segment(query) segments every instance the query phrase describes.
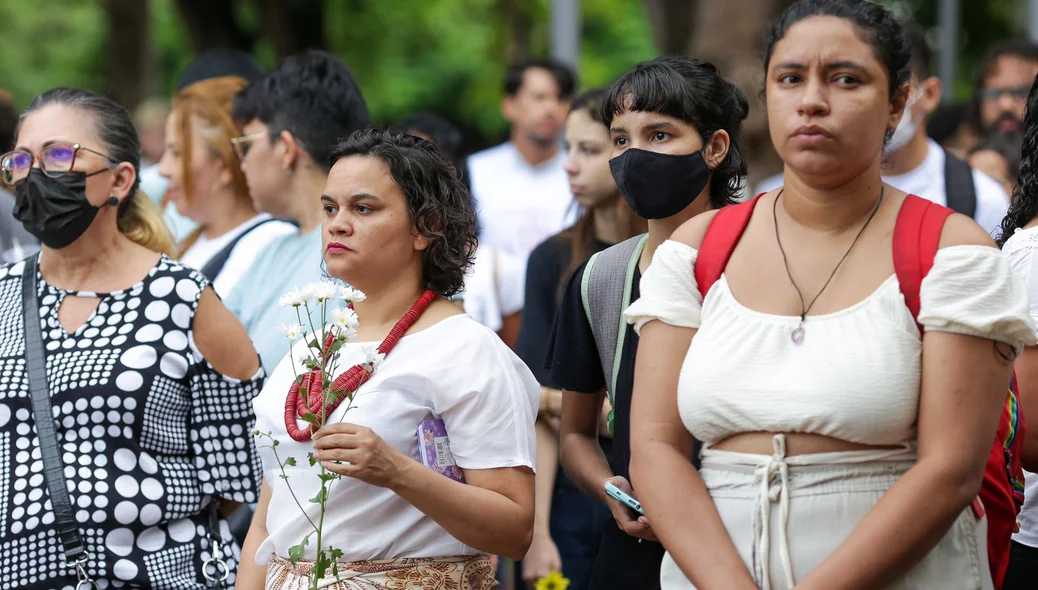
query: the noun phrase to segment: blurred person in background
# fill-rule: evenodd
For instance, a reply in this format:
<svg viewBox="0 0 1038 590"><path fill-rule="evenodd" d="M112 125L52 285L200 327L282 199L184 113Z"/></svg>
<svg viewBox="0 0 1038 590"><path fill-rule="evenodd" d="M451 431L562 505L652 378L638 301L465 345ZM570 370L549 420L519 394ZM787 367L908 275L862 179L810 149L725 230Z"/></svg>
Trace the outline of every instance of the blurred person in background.
<svg viewBox="0 0 1038 590"><path fill-rule="evenodd" d="M12 216L15 203L15 196L10 190L11 186L6 184L0 185L0 264L18 262L39 249L38 240L24 229L21 224ZM15 132L18 122L18 114L11 96L5 91L0 90L0 153L5 153L14 147Z"/></svg>
<svg viewBox="0 0 1038 590"><path fill-rule="evenodd" d="M604 90L593 90L576 97L564 128L565 166L573 197L583 212L575 224L538 245L529 256L525 288L525 303L516 351L533 372L541 386L541 400L537 426L536 518L532 545L522 563L522 580L530 587L553 571L561 571L570 581L570 590L587 590L601 539L601 530L610 518L610 510L578 489L559 467L559 422L561 415L562 391L543 364L553 323L566 283L575 270L594 254L646 231L645 221L634 215L621 196L609 168L612 145L601 111ZM605 427L599 440L606 456L611 455L611 439Z"/></svg>
<svg viewBox="0 0 1038 590"><path fill-rule="evenodd" d="M977 72L972 100L968 112L968 121L978 139L995 132L1003 133L1008 132L1022 133L1028 93L1034 79L1038 72L1038 45L1028 40L1016 39L1002 42L990 48Z"/></svg>
<svg viewBox="0 0 1038 590"><path fill-rule="evenodd" d="M976 144L977 140L971 126L966 124L966 115L969 107L968 103L957 102L940 104L930 117L926 124L927 135L948 152L960 158L965 159L971 147Z"/></svg>
<svg viewBox="0 0 1038 590"><path fill-rule="evenodd" d="M1021 158L1022 143L1023 139L1020 133L995 133L983 139L970 151L968 159L971 167L987 175L1001 184L1007 195L1012 195L1016 185Z"/></svg>
<svg viewBox="0 0 1038 590"><path fill-rule="evenodd" d="M526 263L517 256L505 253L484 243L479 242L473 263L466 274L464 290L456 295L454 300L461 302L465 312L482 324L494 331L511 346L517 335L515 329L505 330L506 324L512 323L512 318L517 318L522 309L523 281ZM402 120L396 127L403 132L428 140L439 146L457 167L456 172L466 181L463 162L460 156L462 139L460 131L451 123L431 113L415 113Z"/></svg>
<svg viewBox="0 0 1038 590"><path fill-rule="evenodd" d="M564 167L565 155L561 152L560 135L575 87L575 75L566 65L550 60L536 60L513 64L508 68L502 112L511 127L510 140L500 145L471 155L468 159L469 180L480 223L480 242L507 256L518 258L522 263L515 269L503 264L498 272L501 284L509 286L524 282L526 260L533 249L545 239L571 225L576 217ZM518 333L520 317L518 313L504 314L503 339L513 347ZM522 305L520 292L518 296L520 310Z"/></svg>
<svg viewBox="0 0 1038 590"><path fill-rule="evenodd" d="M234 97L249 84L243 77L230 75L206 79L190 84L175 96L172 112L166 122L166 148L159 165L159 172L169 183L163 202L169 202L183 215L200 225L178 245L178 258L184 265L201 271L221 297L227 296L266 245L276 238L296 233L293 224L273 219L268 213L258 213L251 199L245 177L231 141L243 134L231 113Z"/></svg>
<svg viewBox="0 0 1038 590"><path fill-rule="evenodd" d="M158 98L151 98L142 102L134 111L134 123L138 131L141 145L141 167L149 167L159 162L165 150L166 142L166 120L170 113L170 105L167 100Z"/></svg>
<svg viewBox="0 0 1038 590"><path fill-rule="evenodd" d="M0 405L0 436L4 440L0 482L0 512L10 516L0 533L3 545L33 550L8 552L0 576L0 588L43 590L77 587L77 572L67 558L85 550L78 588L94 588L82 576L86 574L101 588L207 588L202 566L215 552L232 588L239 552L224 519L242 503L258 500L262 469L251 432L255 420L251 402L263 385L264 375L246 332L201 275L169 258L174 244L153 203L138 190L139 140L127 110L108 99L83 90L59 88L36 97L22 116L16 148L0 158L4 179L16 187L18 219L44 243L40 256L0 268L0 367L5 367ZM25 318L20 292L35 294L38 317ZM33 347L26 325L41 327ZM65 504L49 491L68 487ZM49 433L34 417L55 420ZM29 391L43 384L44 403ZM44 368L42 375L32 372L33 365ZM81 543L67 533L78 530Z"/></svg>
<svg viewBox="0 0 1038 590"><path fill-rule="evenodd" d="M327 180L331 149L339 139L370 125L370 116L362 95L347 65L326 52L312 50L287 58L281 66L250 85L236 98L233 116L241 126L243 135L233 140L256 210L293 223L299 228L292 234L274 240L262 251L226 299L227 305L244 324L259 352L264 367L272 370L288 351L290 343L276 330L279 325L297 323L295 309L279 307L278 298L289 290L321 279L323 260L321 244L321 197Z"/></svg>
<svg viewBox="0 0 1038 590"><path fill-rule="evenodd" d="M997 232L1002 219L1009 205L1007 193L997 181L970 166L968 162L948 153L927 135L926 120L939 106L943 90L940 79L932 73L932 52L920 27L912 21L903 25L910 55L910 94L900 122L884 148L883 169L883 180L896 188L948 207L972 218L993 235ZM757 194L770 191L782 185L782 174L760 183L756 190Z"/></svg>

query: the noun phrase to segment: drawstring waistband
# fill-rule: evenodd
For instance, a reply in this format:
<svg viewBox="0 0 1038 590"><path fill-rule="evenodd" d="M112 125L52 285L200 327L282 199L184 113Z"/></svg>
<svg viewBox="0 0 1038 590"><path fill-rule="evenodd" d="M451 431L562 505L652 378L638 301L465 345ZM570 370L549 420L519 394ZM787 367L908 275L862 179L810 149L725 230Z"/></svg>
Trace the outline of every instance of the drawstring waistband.
<svg viewBox="0 0 1038 590"><path fill-rule="evenodd" d="M787 528L790 510L790 467L857 464L881 461L910 461L916 458L914 445L907 444L891 449L846 451L801 455L786 457L786 440L784 434L776 434L772 440L774 452L770 455L741 453L714 450L704 446L702 454L704 468L715 466L752 466L755 481L760 489L755 501L753 572L762 590L771 590L771 504L777 502L779 507L778 540L779 559L787 587L792 589L795 585Z"/></svg>

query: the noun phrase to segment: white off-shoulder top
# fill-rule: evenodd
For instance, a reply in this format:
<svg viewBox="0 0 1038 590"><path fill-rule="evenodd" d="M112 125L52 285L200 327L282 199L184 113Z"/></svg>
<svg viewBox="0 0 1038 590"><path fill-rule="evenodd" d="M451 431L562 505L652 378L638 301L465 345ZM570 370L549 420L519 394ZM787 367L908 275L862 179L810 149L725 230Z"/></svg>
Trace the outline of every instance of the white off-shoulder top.
<svg viewBox="0 0 1038 590"><path fill-rule="evenodd" d="M640 284L642 297L625 311L625 319L638 329L654 319L671 325L698 329L683 362L678 387L678 408L685 427L707 445L744 432L809 432L866 445L897 445L915 440L921 376L921 339L916 322L903 299L896 276L892 275L864 300L839 312L806 317L804 342L796 346L789 337L801 318L761 313L740 305L723 275L702 299L693 273L698 251L677 241L666 241L658 248ZM1035 326L1029 314L1027 291L999 250L991 247L967 245L941 249L921 286L919 323L928 331L944 331L989 338L1018 348L1036 343Z"/></svg>

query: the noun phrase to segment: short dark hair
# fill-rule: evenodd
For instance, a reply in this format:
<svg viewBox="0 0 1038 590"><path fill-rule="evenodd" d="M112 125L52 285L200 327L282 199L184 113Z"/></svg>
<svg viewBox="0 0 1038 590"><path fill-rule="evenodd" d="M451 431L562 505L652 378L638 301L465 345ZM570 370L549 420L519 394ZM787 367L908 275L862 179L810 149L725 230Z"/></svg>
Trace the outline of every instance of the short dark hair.
<svg viewBox="0 0 1038 590"><path fill-rule="evenodd" d="M19 115L15 106L13 98L5 91L0 90L0 153L4 153L13 149L16 139L16 132L18 125Z"/></svg>
<svg viewBox="0 0 1038 590"><path fill-rule="evenodd" d="M249 53L236 49L216 48L204 51L184 69L177 81L176 89L178 93L186 87L197 82L220 77L231 76L242 78L251 83L263 76L263 71Z"/></svg>
<svg viewBox="0 0 1038 590"><path fill-rule="evenodd" d="M903 27L889 10L873 2L862 0L801 0L788 8L766 33L765 38L764 71L767 72L775 45L783 38L792 26L805 19L818 16L831 16L846 20L854 25L861 39L871 46L877 58L885 67L888 72L891 102L897 96L903 86L910 78L911 51L906 40Z"/></svg>
<svg viewBox="0 0 1038 590"><path fill-rule="evenodd" d="M997 153L1005 159L1010 180L1016 182L1022 156L1022 150L1023 138L1022 134L1013 132L996 132L987 135L974 147L970 150L969 155L982 151L991 151Z"/></svg>
<svg viewBox="0 0 1038 590"><path fill-rule="evenodd" d="M910 52L910 73L920 80L925 80L933 75L932 65L933 53L926 38L925 30L913 21L908 21L903 24L905 40Z"/></svg>
<svg viewBox="0 0 1038 590"><path fill-rule="evenodd" d="M570 108L570 113L576 112L582 110L587 112L592 120L605 126L606 124L603 118L602 107L606 93L605 89L593 89L583 93L575 98L571 103Z"/></svg>
<svg viewBox="0 0 1038 590"><path fill-rule="evenodd" d="M560 98L568 99L573 95L576 84L575 75L572 69L560 62L550 59L542 59L540 60L526 60L509 65L504 88L507 96L514 96L518 93L524 82L526 72L531 69L541 69L550 73L554 78L559 89Z"/></svg>
<svg viewBox="0 0 1038 590"><path fill-rule="evenodd" d="M417 131L428 137L454 161L461 156L462 134L455 125L443 118L434 114L426 112L418 112L407 116L394 127L401 132L406 133Z"/></svg>
<svg viewBox="0 0 1038 590"><path fill-rule="evenodd" d="M705 144L717 130L725 130L730 138L729 150L723 161L714 169L710 184L710 202L716 209L738 201L747 168L740 145L741 123L747 116L749 107L746 97L740 89L722 77L716 66L707 61L674 56L668 56L641 63L621 76L607 91L602 104L602 119L608 129L616 115L629 111L661 113L681 120L693 126L702 137Z"/></svg>
<svg viewBox="0 0 1038 590"><path fill-rule="evenodd" d="M371 118L362 94L349 69L342 61L323 51L309 50L300 54L287 58L282 65L250 85L237 97L234 107L234 118L242 125L257 119L267 125L272 139L285 130L298 138L315 163L325 170L330 169L330 151L337 141L371 124Z"/></svg>
<svg viewBox="0 0 1038 590"><path fill-rule="evenodd" d="M377 158L386 164L394 180L401 188L407 200L409 214L418 232L430 242L423 254L423 281L426 288L448 298L463 289L466 272L473 262L477 245L477 224L474 203L451 163L440 149L430 142L408 134L378 129L364 129L355 132L332 148L330 158L331 165L349 156L368 156Z"/></svg>
<svg viewBox="0 0 1038 590"><path fill-rule="evenodd" d="M985 87L985 81L993 72L996 62L1003 57L1016 57L1027 61L1038 62L1038 45L1026 39L1009 39L996 44L990 47L981 62L974 79L973 92L967 112L967 121L971 129L978 134L984 132L980 114L981 93Z"/></svg>

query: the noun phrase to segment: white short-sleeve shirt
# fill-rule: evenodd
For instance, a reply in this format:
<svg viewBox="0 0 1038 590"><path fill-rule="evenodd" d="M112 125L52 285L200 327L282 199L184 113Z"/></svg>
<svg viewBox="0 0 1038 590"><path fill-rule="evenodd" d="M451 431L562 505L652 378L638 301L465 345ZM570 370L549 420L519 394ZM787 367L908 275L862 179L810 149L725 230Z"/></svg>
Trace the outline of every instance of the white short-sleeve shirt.
<svg viewBox="0 0 1038 590"><path fill-rule="evenodd" d="M535 422L540 387L528 368L495 334L466 315L457 315L402 338L356 395L350 410L344 402L330 417L330 422L345 421L372 429L391 446L417 461L419 456L417 429L422 421L439 417L444 421L454 459L462 469L485 469L522 466L533 469L535 460ZM324 542L344 551L341 561L477 554L476 550L455 539L437 523L390 490L345 477L332 485L324 525ZM282 462L292 456L297 466L287 467L288 481L284 480L269 444L259 443L265 481L272 491L266 522L268 536L256 553L257 563L266 563L273 554L288 558L288 548L299 543L311 529L289 492L288 484L315 520L319 506L305 502L319 491L318 467L311 467L307 458L313 444L296 442L288 436L284 421L286 395L307 349L301 341L293 347L292 355L280 362L254 403L259 432L270 432L279 443L277 450ZM378 343L348 343L343 349L339 373L364 360ZM305 558L314 559L314 548L311 543Z"/></svg>

